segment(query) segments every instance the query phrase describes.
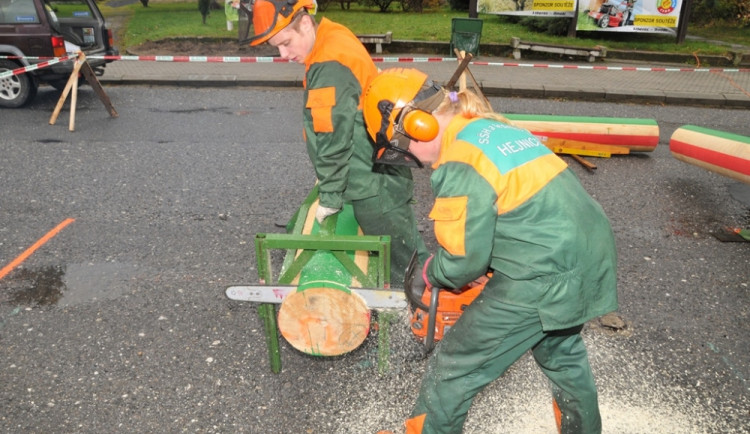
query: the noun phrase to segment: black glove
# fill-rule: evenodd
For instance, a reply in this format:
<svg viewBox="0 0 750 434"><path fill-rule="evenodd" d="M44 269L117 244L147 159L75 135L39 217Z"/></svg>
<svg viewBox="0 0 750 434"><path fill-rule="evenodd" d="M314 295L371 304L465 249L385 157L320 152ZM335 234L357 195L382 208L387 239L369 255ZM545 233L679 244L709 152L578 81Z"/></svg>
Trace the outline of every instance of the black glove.
<svg viewBox="0 0 750 434"><path fill-rule="evenodd" d="M421 301L424 293L427 287L427 283L424 278L424 272L423 270L427 265L432 257L431 257L426 261L424 266L420 266L416 250L412 256L406 271L404 284L405 292L408 300L414 305L426 311L430 308Z"/></svg>

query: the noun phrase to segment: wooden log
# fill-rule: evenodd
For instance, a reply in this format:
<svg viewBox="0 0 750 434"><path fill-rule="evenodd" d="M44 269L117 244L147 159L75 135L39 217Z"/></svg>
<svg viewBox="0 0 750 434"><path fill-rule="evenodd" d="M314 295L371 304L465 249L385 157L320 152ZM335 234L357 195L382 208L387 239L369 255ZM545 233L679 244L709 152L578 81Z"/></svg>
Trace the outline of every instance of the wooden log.
<svg viewBox="0 0 750 434"><path fill-rule="evenodd" d="M571 116L537 115L519 114L504 114L514 125L527 129L535 135L540 136L609 145L626 147L632 152L652 152L659 143L659 129L655 120L648 119Z"/></svg>
<svg viewBox="0 0 750 434"><path fill-rule="evenodd" d="M686 125L675 130L670 139L670 150L673 156L679 160L745 183L750 184L750 137L691 125Z"/></svg>
<svg viewBox="0 0 750 434"><path fill-rule="evenodd" d="M284 298L279 309L278 325L281 335L296 349L311 355L326 356L334 356L346 353L358 347L365 339L369 333L371 312L362 298L347 288L360 285L342 265L333 252L326 250L317 250L295 278L299 290ZM324 235L361 235L351 205L345 205L344 209L336 215L335 233ZM314 217L317 206L317 200L309 209L306 215L297 217L305 220L303 233L312 235L321 234L321 229ZM362 252L348 252L360 269L367 272L367 255ZM297 255L303 252L299 251L292 253Z"/></svg>
<svg viewBox="0 0 750 434"><path fill-rule="evenodd" d="M362 298L354 293L324 286L293 292L284 299L279 312L278 323L281 334L293 347L308 354L322 356L333 356L343 354L356 349L368 336L370 324L370 311Z"/></svg>

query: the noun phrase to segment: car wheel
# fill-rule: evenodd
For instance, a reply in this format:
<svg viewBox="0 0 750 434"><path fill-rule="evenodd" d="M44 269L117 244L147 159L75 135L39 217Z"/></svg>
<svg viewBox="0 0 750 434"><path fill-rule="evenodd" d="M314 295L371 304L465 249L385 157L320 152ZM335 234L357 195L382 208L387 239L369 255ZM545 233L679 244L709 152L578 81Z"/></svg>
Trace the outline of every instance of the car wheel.
<svg viewBox="0 0 750 434"><path fill-rule="evenodd" d="M0 78L0 107L16 108L22 106L34 98L37 92L38 85L35 78L27 73L12 76ZM4 59L0 59L0 73L19 68L17 63Z"/></svg>

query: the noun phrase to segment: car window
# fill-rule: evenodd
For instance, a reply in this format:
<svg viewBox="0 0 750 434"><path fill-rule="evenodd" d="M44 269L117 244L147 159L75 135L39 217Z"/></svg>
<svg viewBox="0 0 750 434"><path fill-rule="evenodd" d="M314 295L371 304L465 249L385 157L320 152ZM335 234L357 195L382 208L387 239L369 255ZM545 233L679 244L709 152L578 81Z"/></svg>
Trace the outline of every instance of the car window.
<svg viewBox="0 0 750 434"><path fill-rule="evenodd" d="M33 0L0 0L0 24L41 23L35 7Z"/></svg>
<svg viewBox="0 0 750 434"><path fill-rule="evenodd" d="M49 0L47 2L55 13L58 19L75 18L79 19L82 18L92 18L95 16L87 2L82 0Z"/></svg>

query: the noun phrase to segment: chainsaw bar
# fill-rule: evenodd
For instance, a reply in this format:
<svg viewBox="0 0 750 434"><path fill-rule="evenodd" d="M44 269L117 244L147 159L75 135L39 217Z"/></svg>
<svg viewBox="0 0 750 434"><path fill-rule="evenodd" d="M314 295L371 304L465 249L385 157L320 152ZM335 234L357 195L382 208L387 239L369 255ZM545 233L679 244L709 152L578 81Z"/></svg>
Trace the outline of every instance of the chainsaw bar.
<svg viewBox="0 0 750 434"><path fill-rule="evenodd" d="M280 304L287 295L298 290L298 286L288 285L277 285L273 286L261 285L255 286L232 286L227 288L225 292L227 297L232 300L265 303L271 303ZM404 292L384 289L362 288L349 288L350 291L356 293L362 297L369 308L388 308L399 309L407 307L408 303Z"/></svg>

